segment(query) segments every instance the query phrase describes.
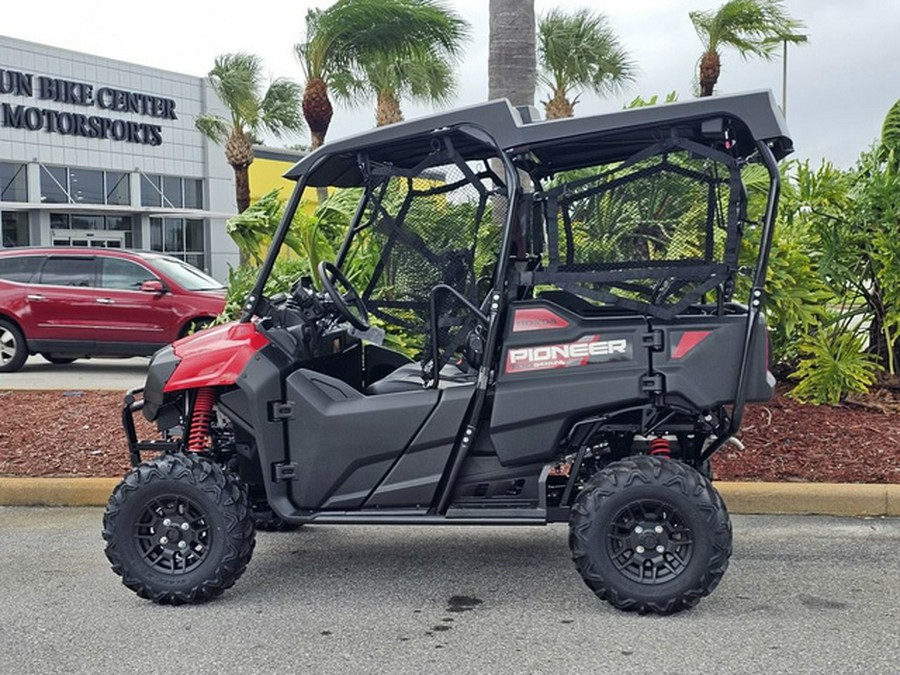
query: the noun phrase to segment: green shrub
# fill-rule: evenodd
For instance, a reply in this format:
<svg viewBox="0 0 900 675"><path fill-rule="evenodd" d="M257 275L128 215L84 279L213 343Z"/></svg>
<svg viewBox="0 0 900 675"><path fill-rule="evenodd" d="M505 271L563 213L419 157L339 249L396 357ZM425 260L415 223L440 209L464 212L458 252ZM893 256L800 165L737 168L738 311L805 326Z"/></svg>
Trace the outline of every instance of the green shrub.
<svg viewBox="0 0 900 675"><path fill-rule="evenodd" d="M848 394L867 392L876 379L876 375L880 368L875 358L866 351L862 338L857 334L832 325L805 338L799 345L800 361L798 368L790 377L799 381L789 395L803 402L836 404Z"/></svg>

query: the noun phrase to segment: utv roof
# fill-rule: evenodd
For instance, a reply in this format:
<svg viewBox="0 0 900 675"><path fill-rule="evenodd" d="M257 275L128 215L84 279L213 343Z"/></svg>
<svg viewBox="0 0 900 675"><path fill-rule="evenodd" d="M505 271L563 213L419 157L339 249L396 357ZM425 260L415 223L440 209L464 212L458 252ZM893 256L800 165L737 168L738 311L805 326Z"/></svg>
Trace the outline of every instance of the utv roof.
<svg viewBox="0 0 900 675"><path fill-rule="evenodd" d="M586 117L525 123L505 98L384 127L326 144L297 163L284 177L297 180L309 173L308 185L346 187L363 185L364 177L360 162L361 152L369 161L405 168L413 168L432 152L432 144L424 141L436 133L448 136L456 150L468 161L496 156L496 145L511 155L520 165L529 167L539 175L547 175L562 170L623 160L651 143L675 135L709 146L722 144L721 129L728 129L732 152L740 156L752 155L759 141L767 142L778 160L794 150L785 123L770 91L766 90L726 96L702 98L684 102L651 106Z"/></svg>

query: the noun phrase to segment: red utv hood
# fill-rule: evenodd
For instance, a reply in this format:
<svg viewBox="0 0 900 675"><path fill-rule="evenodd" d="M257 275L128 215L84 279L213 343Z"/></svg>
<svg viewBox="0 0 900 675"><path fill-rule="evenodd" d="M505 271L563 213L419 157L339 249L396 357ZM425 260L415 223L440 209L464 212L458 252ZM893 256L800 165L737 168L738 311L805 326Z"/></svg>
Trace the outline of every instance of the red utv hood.
<svg viewBox="0 0 900 675"><path fill-rule="evenodd" d="M164 388L165 392L208 386L224 386L234 384L253 355L268 344L268 340L257 331L254 323L231 323L204 330L173 343L173 348L179 362Z"/></svg>

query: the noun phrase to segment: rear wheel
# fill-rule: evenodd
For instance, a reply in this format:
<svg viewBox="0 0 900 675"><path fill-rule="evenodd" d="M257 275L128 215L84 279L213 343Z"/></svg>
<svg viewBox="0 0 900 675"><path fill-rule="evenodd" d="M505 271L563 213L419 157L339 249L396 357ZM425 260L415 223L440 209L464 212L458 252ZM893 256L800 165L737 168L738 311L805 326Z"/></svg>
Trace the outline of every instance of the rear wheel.
<svg viewBox="0 0 900 675"><path fill-rule="evenodd" d="M623 610L644 613L671 614L691 607L715 589L727 569L732 547L731 525L724 503L708 480L686 465L676 461L654 457L640 456L613 463L595 475L580 494L572 509L569 538L575 564L585 582L598 597Z"/></svg>
<svg viewBox="0 0 900 675"><path fill-rule="evenodd" d="M160 604L178 604L199 602L213 598L232 586L244 571L252 555L255 539L246 489L236 476L213 462L193 455L173 454L158 458L135 467L116 488L111 497L104 517L102 534L107 543L106 553L114 572L122 577L122 583L142 597Z"/></svg>
<svg viewBox="0 0 900 675"><path fill-rule="evenodd" d="M28 354L27 345L24 336L16 325L6 320L0 319L0 372L13 372L19 370L26 361Z"/></svg>

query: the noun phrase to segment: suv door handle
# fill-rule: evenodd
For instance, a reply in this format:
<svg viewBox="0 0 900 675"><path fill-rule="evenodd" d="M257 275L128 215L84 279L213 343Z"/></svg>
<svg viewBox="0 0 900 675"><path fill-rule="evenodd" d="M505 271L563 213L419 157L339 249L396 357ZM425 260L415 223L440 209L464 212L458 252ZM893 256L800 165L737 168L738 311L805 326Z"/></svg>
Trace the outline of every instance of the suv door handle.
<svg viewBox="0 0 900 675"><path fill-rule="evenodd" d="M37 302L45 300L45 296L44 296L40 294L28 294L27 297L28 300Z"/></svg>
<svg viewBox="0 0 900 675"><path fill-rule="evenodd" d="M97 297L96 302L102 304L114 304L115 300L108 298L98 298Z"/></svg>

